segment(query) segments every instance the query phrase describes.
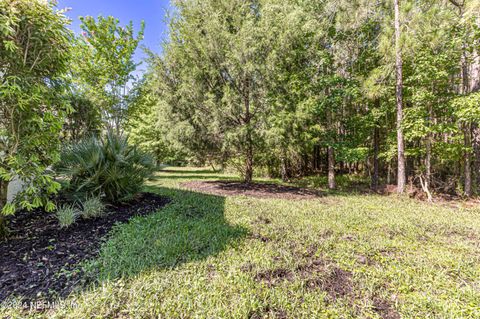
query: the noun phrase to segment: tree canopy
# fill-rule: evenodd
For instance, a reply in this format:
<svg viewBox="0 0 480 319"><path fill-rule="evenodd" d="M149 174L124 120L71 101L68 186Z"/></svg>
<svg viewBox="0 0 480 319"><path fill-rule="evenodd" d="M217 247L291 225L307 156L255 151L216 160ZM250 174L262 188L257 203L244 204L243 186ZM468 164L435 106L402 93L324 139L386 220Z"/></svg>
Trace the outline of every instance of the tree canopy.
<svg viewBox="0 0 480 319"><path fill-rule="evenodd" d="M471 195L477 183L472 183L472 178L480 179L480 132L478 128L479 46L479 14L477 1L433 1L376 1L279 1L271 0L245 1L189 1L175 1L176 9L170 21L169 39L164 43L163 53L151 59L146 85L156 103L148 108L156 119L149 124L151 133L161 123L165 148L181 149L198 163L211 163L236 167L246 181L250 182L254 166L259 172L287 179L324 171L328 172L330 188L335 188L335 174L356 172L372 177L372 186L397 180L399 193L403 191L406 183L444 191ZM139 137L144 133L134 132Z"/></svg>

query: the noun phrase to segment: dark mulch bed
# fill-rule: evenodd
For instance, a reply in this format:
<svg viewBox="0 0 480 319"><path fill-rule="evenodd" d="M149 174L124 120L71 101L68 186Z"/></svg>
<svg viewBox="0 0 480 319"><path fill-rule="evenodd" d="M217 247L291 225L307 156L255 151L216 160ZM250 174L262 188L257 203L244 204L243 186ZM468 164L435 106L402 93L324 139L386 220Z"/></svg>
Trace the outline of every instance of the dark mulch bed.
<svg viewBox="0 0 480 319"><path fill-rule="evenodd" d="M189 190L193 190L216 195L227 196L245 195L246 196L260 198L270 198L293 199L311 199L320 197L323 194L319 191L302 188L268 183L252 183L248 184L234 181L193 181L180 184Z"/></svg>
<svg viewBox="0 0 480 319"><path fill-rule="evenodd" d="M86 220L80 219L77 223L66 229L60 229L54 214L38 210L31 212L20 212L10 219L9 227L11 234L7 240L0 242L0 303L9 297L21 297L27 302L45 298L65 297L76 287L84 283L83 272L77 265L81 262L93 258L98 254L103 238L116 223L122 223L137 215L146 215L154 212L168 203L169 199L150 193L143 193L135 200L125 205L108 207L109 214L102 218Z"/></svg>

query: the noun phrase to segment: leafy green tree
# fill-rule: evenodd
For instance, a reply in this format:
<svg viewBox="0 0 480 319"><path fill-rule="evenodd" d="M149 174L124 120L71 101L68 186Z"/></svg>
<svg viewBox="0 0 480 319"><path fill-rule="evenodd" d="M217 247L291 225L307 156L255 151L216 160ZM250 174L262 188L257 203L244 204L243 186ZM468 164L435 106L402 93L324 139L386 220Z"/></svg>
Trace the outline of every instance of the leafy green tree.
<svg viewBox="0 0 480 319"><path fill-rule="evenodd" d="M226 157L241 161L238 166L246 182L252 181L255 150L262 138L261 120L265 110L265 97L264 72L266 58L271 49L270 39L261 32L261 17L259 13L261 3L254 1L243 1L233 0L224 2L210 1L177 1L178 17L171 21L171 41L166 44L164 58L161 64L161 72L165 78L163 82L168 86L161 92L166 92L167 103L171 106L178 123L185 126L185 132L189 128L197 133L191 148L200 153L214 153L218 157Z"/></svg>
<svg viewBox="0 0 480 319"><path fill-rule="evenodd" d="M177 165L184 165L188 156L184 147L175 142L176 138L171 136L172 132L172 122L168 121L163 115L164 101L160 100L155 92L155 88L157 83L153 74L149 72L144 75L142 80L137 82L131 92L129 102L127 130L129 137L131 143L139 147L140 149L153 155L158 163L163 163ZM152 59L151 63L155 63Z"/></svg>
<svg viewBox="0 0 480 319"><path fill-rule="evenodd" d="M101 113L98 107L83 93L73 90L66 96L66 98L72 110L66 117L62 132L62 142L77 141L90 135L96 135L100 133L102 126L102 122Z"/></svg>
<svg viewBox="0 0 480 319"><path fill-rule="evenodd" d="M71 32L67 29L68 20L62 13L56 10L51 2L22 0L16 1L0 0L0 31L1 35L0 48L0 199L0 231L5 232L4 216L15 212L17 208L30 209L43 206L48 210L53 210L55 206L47 197L59 190L59 185L47 172L47 167L58 159L59 135L65 114L68 110L68 105L64 103L65 82L63 77L69 65ZM13 203L7 203L7 189L9 182L16 177L25 183L25 190L17 195Z"/></svg>
<svg viewBox="0 0 480 319"><path fill-rule="evenodd" d="M133 73L138 66L133 59L133 55L143 37L144 27L143 21L137 34L135 33L132 22L125 26L121 26L119 20L111 16L107 17L100 16L96 19L87 15L87 17L81 17L83 34L76 39L74 49L73 79L78 87L100 110L104 124L108 128L114 128L118 133L126 121L129 89L134 79Z"/></svg>

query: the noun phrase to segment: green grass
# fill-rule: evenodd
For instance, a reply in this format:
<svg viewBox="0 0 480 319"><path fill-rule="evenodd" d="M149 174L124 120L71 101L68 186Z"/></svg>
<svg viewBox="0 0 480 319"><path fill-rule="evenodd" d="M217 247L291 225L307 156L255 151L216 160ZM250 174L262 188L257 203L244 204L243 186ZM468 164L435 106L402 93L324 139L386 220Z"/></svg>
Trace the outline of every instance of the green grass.
<svg viewBox="0 0 480 319"><path fill-rule="evenodd" d="M72 295L69 300L78 306L35 316L67 318L383 318L480 318L480 209L453 209L402 198L365 195L332 194L318 199L294 201L206 195L179 189L179 182L198 179L231 179L235 177L203 170L171 168L168 172L160 172L150 183L148 190L173 198L173 202L155 214L116 227L105 244L98 259L89 266L98 269L98 285ZM4 310L6 315L19 315L11 310Z"/></svg>

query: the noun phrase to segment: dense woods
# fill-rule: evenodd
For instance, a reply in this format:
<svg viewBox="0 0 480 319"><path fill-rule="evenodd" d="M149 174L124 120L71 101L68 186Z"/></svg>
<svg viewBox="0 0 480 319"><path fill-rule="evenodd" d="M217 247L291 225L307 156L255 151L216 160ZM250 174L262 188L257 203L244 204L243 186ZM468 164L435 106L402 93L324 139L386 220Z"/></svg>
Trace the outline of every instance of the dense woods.
<svg viewBox="0 0 480 319"><path fill-rule="evenodd" d="M289 1L176 1L176 10L170 22L170 32L161 56L152 56L141 90L147 95L132 108L132 113L148 111L138 120L131 120L131 134L148 148L155 144L161 151L151 148L162 162L183 162L236 167L247 183L256 174L280 177L284 180L311 174L326 174L330 188L335 188L335 175L353 173L370 177L373 189L380 184L398 184L398 192L403 192L406 184L413 184L429 193L435 191L471 195L476 192L480 174L479 98L480 66L479 48L480 4L476 1Z"/></svg>

